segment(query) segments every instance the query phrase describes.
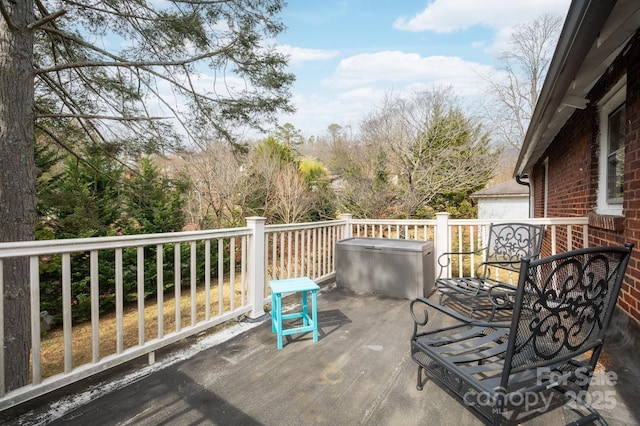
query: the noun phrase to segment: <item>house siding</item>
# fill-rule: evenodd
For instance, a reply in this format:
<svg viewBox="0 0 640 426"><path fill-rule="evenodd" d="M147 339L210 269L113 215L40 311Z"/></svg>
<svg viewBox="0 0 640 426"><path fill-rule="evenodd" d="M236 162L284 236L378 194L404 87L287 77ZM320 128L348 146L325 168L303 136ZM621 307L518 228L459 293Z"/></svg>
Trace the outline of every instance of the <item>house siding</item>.
<svg viewBox="0 0 640 426"><path fill-rule="evenodd" d="M534 190L534 217L544 217L545 161L548 161L547 181L547 217L589 216L589 246L620 245L626 242L634 243L635 247L618 306L640 323L640 31L633 38L589 93L589 103L586 109L576 110L558 134L541 159L533 168L532 179ZM605 216L597 215L594 208L597 204L599 136L598 103L626 73L627 79L626 108L625 173L623 209L624 217ZM558 235L558 251L566 249L566 235ZM549 247L548 241L543 247L543 254Z"/></svg>
<svg viewBox="0 0 640 426"><path fill-rule="evenodd" d="M510 197L480 198L477 200L478 212L478 218L481 219L500 220L509 219L519 220L529 218L529 208L528 199L527 195L522 197Z"/></svg>

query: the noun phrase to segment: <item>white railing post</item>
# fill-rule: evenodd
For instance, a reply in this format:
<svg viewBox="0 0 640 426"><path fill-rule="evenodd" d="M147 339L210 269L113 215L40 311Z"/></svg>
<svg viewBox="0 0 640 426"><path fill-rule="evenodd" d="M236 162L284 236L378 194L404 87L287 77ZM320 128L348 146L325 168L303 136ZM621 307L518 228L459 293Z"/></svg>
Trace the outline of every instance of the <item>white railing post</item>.
<svg viewBox="0 0 640 426"><path fill-rule="evenodd" d="M249 313L249 317L253 319L259 318L265 314L264 309L265 265L265 225L266 217L246 217L247 226L252 232L249 243L248 262L248 300L252 307L252 311Z"/></svg>
<svg viewBox="0 0 640 426"><path fill-rule="evenodd" d="M343 225L342 232L342 239L351 238L352 236L352 226L351 221L353 217L353 214L346 213L342 213L340 216L340 220L342 220L346 221L345 225Z"/></svg>
<svg viewBox="0 0 640 426"><path fill-rule="evenodd" d="M449 250L450 243L449 240L449 213L445 212L440 213L436 213L435 242L434 271L437 277L439 273L438 259L441 255ZM451 271L447 270L447 276L450 276Z"/></svg>

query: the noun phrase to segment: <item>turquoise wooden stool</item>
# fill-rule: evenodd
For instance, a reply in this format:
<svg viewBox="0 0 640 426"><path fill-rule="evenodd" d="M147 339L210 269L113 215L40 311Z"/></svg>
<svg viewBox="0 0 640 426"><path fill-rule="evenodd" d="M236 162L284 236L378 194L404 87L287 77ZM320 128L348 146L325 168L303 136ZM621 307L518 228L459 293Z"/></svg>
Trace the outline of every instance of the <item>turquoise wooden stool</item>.
<svg viewBox="0 0 640 426"><path fill-rule="evenodd" d="M319 287L316 283L307 277L269 281L271 292L271 299L272 307L271 311L272 321L272 332L277 333L277 345L278 349L282 349L283 345L283 336L299 333L313 332L313 342L318 342L317 309L317 291ZM282 314L282 296L286 293L294 293L297 292L302 292L302 311L293 313ZM283 320L292 319L301 317L303 324L299 327L284 329ZM307 296L309 291L311 294L311 314L309 316Z"/></svg>

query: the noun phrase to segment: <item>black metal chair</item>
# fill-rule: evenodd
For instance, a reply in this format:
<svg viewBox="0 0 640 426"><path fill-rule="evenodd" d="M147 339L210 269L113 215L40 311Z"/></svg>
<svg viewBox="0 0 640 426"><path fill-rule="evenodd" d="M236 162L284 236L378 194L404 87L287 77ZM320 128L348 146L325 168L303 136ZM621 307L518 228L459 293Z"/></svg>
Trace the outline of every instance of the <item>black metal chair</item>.
<svg viewBox="0 0 640 426"><path fill-rule="evenodd" d="M517 276L522 258L539 256L544 233L544 226L522 223L491 224L489 228L486 246L476 251L443 253L438 259L440 270L435 283L436 290L440 293L440 305L448 298L458 302L460 306L468 310L468 314L471 318L476 311L482 311L491 310L489 320L493 319L497 310L511 309L513 305L513 298L515 294L515 287L512 283L517 282ZM482 257L483 261L477 266L475 276L450 277L444 276L451 266L453 257L457 257L459 262L473 254Z"/></svg>
<svg viewBox="0 0 640 426"><path fill-rule="evenodd" d="M518 422L540 415L548 406L536 408L523 407L523 401L531 401L540 395L562 396L561 403L571 398L581 417L577 424L584 424L597 420L606 425L601 415L579 396L585 395L604 342L606 329L614 311L632 248L631 243L621 247L581 249L537 260L522 259L511 323L504 323L475 321L448 308L423 298L412 301L410 307L414 328L411 344L412 359L418 364L417 389L423 390L422 371L460 398L461 402L492 423ZM418 311L422 305L447 313L448 325L435 330L421 331L428 321L428 310L424 308L424 316Z"/></svg>

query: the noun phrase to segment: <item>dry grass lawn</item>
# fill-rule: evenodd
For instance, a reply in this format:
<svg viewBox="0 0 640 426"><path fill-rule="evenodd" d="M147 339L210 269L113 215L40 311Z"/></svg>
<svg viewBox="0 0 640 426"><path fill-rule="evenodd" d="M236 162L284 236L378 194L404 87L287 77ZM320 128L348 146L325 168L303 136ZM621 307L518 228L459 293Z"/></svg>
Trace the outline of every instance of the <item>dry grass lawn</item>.
<svg viewBox="0 0 640 426"><path fill-rule="evenodd" d="M42 378L64 372L64 349L63 330L61 326L48 331L41 339L41 364ZM90 321L72 327L72 363L74 368L92 362L92 331ZM116 353L117 343L117 321L115 311L100 315L99 328L99 340L100 358ZM139 345L138 320L138 310L137 301L124 306L123 331L124 349ZM144 309L144 337L147 341L158 337L158 311L157 298L151 297L145 300ZM163 313L163 325L165 334L175 331L175 295L172 290L164 294ZM191 291L188 286L183 288L180 300L180 311L181 327L191 326ZM197 287L196 298L196 323L206 319L206 293L204 285ZM210 316L213 317L219 314L219 286L212 283L210 290ZM227 313L230 309L230 299L231 287L228 280L224 282L223 289L223 310ZM242 305L240 284L236 282L235 295L235 308Z"/></svg>

